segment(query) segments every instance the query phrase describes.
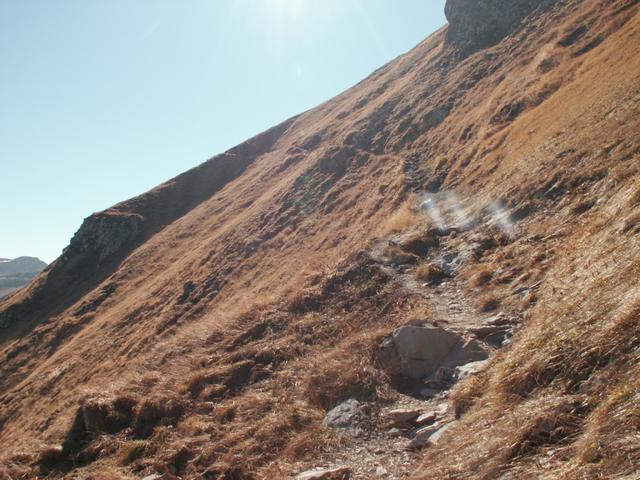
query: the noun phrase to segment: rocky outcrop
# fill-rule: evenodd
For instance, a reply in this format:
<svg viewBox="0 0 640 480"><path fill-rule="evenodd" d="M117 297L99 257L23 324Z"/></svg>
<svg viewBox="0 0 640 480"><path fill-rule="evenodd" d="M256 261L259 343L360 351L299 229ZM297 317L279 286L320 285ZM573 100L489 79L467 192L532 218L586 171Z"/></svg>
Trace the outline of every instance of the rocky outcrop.
<svg viewBox="0 0 640 480"><path fill-rule="evenodd" d="M447 0L445 7L445 13L449 26L446 36L446 43L457 48L463 56L467 56L479 50L496 44L504 38L514 32L521 26L523 19L536 10L547 8L554 4L558 0Z"/></svg>
<svg viewBox="0 0 640 480"><path fill-rule="evenodd" d="M142 216L136 214L101 212L92 215L85 219L80 229L76 232L69 245L63 252L63 261L78 255L88 254L94 255L98 263L105 261L134 241L140 232L143 221Z"/></svg>

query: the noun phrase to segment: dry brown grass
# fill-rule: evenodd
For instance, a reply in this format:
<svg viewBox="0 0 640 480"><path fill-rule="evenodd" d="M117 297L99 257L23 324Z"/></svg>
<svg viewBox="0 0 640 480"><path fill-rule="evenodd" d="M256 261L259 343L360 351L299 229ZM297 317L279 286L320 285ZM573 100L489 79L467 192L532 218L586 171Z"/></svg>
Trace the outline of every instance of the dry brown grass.
<svg viewBox="0 0 640 480"><path fill-rule="evenodd" d="M547 291L524 329L516 337L512 346L498 353L487 371L456 386L451 395L452 405L461 422L457 429L466 435L453 435L455 446L447 441L429 452L422 468L438 478L456 478L474 472L469 478L492 478L508 468L519 478L526 478L537 459L548 453L548 473L540 478L612 478L632 472L640 459L640 441L637 437L640 416L638 388L639 360L640 296L626 294L640 271L640 263L635 258L619 271L596 277L591 273L601 265L582 267L589 273L588 290ZM575 255L561 268L564 274L575 271L570 262L583 263L582 255ZM626 252L626 261L633 257ZM468 436L471 427L474 433Z"/></svg>
<svg viewBox="0 0 640 480"><path fill-rule="evenodd" d="M416 200L413 196L403 202L397 210L391 214L391 216L384 220L379 229L378 234L384 236L403 231L416 225L419 219L416 209Z"/></svg>
<svg viewBox="0 0 640 480"><path fill-rule="evenodd" d="M494 270L490 268L485 266L480 269L475 273L473 275L470 279L469 283L471 287L481 287L485 286L491 282L494 274Z"/></svg>
<svg viewBox="0 0 640 480"><path fill-rule="evenodd" d="M13 478L35 478L39 473L32 462L12 462L17 451L37 452L43 442L62 443L85 391L132 390L138 399L132 424L115 433L94 429L74 459L66 458L69 478L140 478L137 468L175 470L183 478L287 478L301 466L345 452L335 434L321 427L325 409L349 396L380 400L385 381L371 367L371 349L380 338L424 307L425 301L385 283L366 255L373 234L406 231L425 221L406 198L405 160L416 154L427 186L456 194L489 222L484 206L496 200L520 215L512 228L486 226L494 237L480 257L504 272L491 282L492 293L524 318L524 325L511 344L497 354L486 372L459 385L452 396L460 422L440 444L425 451L421 472L430 478L611 478L632 473L638 464L638 388L637 325L629 316L637 299L639 271L626 268L638 260L637 236L632 221L637 195L638 116L640 23L636 1L556 1L558 10L490 49L459 63L441 47L445 29L343 95L294 119L278 132L249 141L214 164L226 171L196 176L197 192L181 181L127 203L139 207L151 231L124 259L114 259L107 274L117 289L89 315L73 314L104 288L90 267L82 271L84 298L70 295L64 275L47 301L23 310L31 319L15 330L0 330L1 463ZM581 24L589 24L589 36L603 38L599 47L574 58L582 46L558 47L558 40ZM135 440L136 431L149 442L151 452L126 467L120 466L122 445ZM420 130L420 117L437 105L453 105L448 117L429 131ZM514 289L539 282L527 311L520 310ZM598 206L576 219L578 198L598 197ZM459 232L458 240L481 246L487 231ZM18 305L33 292L27 288L1 305ZM507 108L498 126L489 121L499 109L520 104L522 112ZM318 159L340 160L340 171L325 171ZM310 152L291 163L288 150L302 147ZM237 179L234 168L259 154ZM179 194L179 206L166 197L167 190ZM311 286L304 283L315 272L324 272ZM236 178L228 187L210 181ZM326 156L344 147L344 158ZM170 402L182 406L177 416Z"/></svg>
<svg viewBox="0 0 640 480"><path fill-rule="evenodd" d="M637 187L633 193L631 195L629 201L629 206L634 207L640 205L640 187Z"/></svg>
<svg viewBox="0 0 640 480"><path fill-rule="evenodd" d="M416 276L420 281L425 282L432 285L438 284L444 280L447 276L445 272L439 266L429 263L422 263L416 270Z"/></svg>
<svg viewBox="0 0 640 480"><path fill-rule="evenodd" d="M400 246L396 245L390 245L384 249L384 253L385 257L392 263L398 265L411 265L415 264L419 261L419 257L412 253L407 252L403 250Z"/></svg>
<svg viewBox="0 0 640 480"><path fill-rule="evenodd" d="M338 356L334 354L323 358L317 369L309 375L305 388L305 396L311 404L326 410L333 408L342 401L352 398L367 401L375 400L377 390L384 382L379 372L372 368L368 359L354 356L346 359L343 355Z"/></svg>
<svg viewBox="0 0 640 480"><path fill-rule="evenodd" d="M148 452L149 448L149 442L144 440L135 440L130 442L123 446L121 455L122 457L122 464L127 465L142 457Z"/></svg>
<svg viewBox="0 0 640 480"><path fill-rule="evenodd" d="M479 312L485 313L497 310L501 303L501 299L493 293L486 293L480 297L477 301L477 307Z"/></svg>

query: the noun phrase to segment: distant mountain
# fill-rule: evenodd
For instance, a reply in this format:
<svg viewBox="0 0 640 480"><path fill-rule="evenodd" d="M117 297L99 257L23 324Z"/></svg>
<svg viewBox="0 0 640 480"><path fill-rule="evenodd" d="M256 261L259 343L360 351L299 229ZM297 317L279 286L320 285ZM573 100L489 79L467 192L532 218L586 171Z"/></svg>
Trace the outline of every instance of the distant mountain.
<svg viewBox="0 0 640 480"><path fill-rule="evenodd" d="M25 256L12 259L0 258L0 299L13 291L29 283L36 275L47 267L47 263L35 257L30 257Z"/></svg>

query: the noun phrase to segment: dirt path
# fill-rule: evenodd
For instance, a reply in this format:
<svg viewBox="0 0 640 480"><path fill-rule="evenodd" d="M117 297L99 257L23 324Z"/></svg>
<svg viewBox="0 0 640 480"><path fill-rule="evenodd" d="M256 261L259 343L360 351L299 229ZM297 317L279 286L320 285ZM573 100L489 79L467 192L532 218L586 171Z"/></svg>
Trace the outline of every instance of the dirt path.
<svg viewBox="0 0 640 480"><path fill-rule="evenodd" d="M479 314L465 295L460 284L455 275L442 281L439 285L430 285L417 279L415 273L415 266L403 266L395 267L389 264L389 260L386 256L385 252L391 245L400 243L408 234L397 234L385 239L379 240L373 245L370 252L371 258L379 264L381 269L391 278L391 283L411 295L417 296L427 301L436 313L435 319L446 324L456 331L462 331L481 324L493 315L490 314ZM448 258L456 258L460 256L460 252L454 252L445 250L437 253L438 261Z"/></svg>
<svg viewBox="0 0 640 480"><path fill-rule="evenodd" d="M357 480L382 478L391 480L408 478L421 455L418 451L408 448L412 430L403 431L394 428L388 421L388 412L400 409L419 409L424 412L440 410L439 420L453 421L451 412L445 411L447 407L448 391L441 392L437 397L427 400L415 398L393 391L393 401L381 407L377 405L372 406L371 421L357 434L336 430L336 448L323 459L319 459L318 468L330 468L347 467L353 470L352 478ZM420 297L434 310L436 319L447 328L462 333L486 320L490 315L479 315L463 292L461 285L454 275L438 285L429 285L417 279L415 273L416 266L396 265L389 261L387 250L390 246L400 243L407 234L397 234L376 242L370 250L370 256L389 277L392 285L410 295ZM438 257L455 256L454 252L442 251L437 252Z"/></svg>

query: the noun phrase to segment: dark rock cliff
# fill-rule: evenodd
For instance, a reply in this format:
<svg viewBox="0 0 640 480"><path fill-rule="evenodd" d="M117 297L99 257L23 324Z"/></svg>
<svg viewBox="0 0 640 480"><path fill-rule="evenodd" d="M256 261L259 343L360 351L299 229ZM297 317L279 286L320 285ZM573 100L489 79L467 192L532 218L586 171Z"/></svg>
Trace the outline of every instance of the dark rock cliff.
<svg viewBox="0 0 640 480"><path fill-rule="evenodd" d="M559 0L447 0L445 7L445 13L449 26L446 37L446 43L457 48L462 56L467 56L479 50L496 44L519 28L523 19L538 9L547 9Z"/></svg>

